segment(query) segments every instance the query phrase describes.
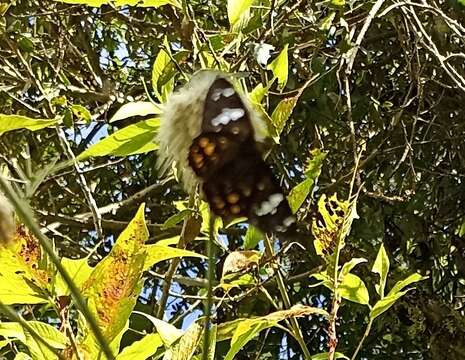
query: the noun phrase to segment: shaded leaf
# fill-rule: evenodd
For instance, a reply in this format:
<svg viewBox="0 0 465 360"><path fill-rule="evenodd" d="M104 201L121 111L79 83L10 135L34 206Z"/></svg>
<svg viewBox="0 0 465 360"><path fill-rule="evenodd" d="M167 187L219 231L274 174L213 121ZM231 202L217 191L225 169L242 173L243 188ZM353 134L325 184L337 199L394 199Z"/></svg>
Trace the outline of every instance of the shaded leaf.
<svg viewBox="0 0 465 360"><path fill-rule="evenodd" d="M298 97L290 97L280 101L274 110L271 116L273 126L276 132L273 136L278 144L279 142L279 138L296 104Z"/></svg>
<svg viewBox="0 0 465 360"><path fill-rule="evenodd" d="M80 105L72 105L71 108L72 113L73 113L76 118L83 121L87 124L88 124L92 121L91 114L86 108Z"/></svg>
<svg viewBox="0 0 465 360"><path fill-rule="evenodd" d="M381 300L384 296L384 291L386 283L387 276L389 271L389 265L390 267L389 259L386 252L383 244L381 244L380 248L377 255L375 262L371 271L380 275L379 285L378 283L375 287L377 292L380 296Z"/></svg>
<svg viewBox="0 0 465 360"><path fill-rule="evenodd" d="M189 257L206 258L204 255L198 254L192 251L165 246L163 245L153 244L145 246L145 250L147 253L144 264L143 269L146 270L155 264L160 262L166 260L178 257Z"/></svg>
<svg viewBox="0 0 465 360"><path fill-rule="evenodd" d="M158 348L162 346L163 342L159 334L149 334L144 336L141 340L136 341L131 344L123 349L120 354L118 354L115 360L144 360L155 354Z"/></svg>

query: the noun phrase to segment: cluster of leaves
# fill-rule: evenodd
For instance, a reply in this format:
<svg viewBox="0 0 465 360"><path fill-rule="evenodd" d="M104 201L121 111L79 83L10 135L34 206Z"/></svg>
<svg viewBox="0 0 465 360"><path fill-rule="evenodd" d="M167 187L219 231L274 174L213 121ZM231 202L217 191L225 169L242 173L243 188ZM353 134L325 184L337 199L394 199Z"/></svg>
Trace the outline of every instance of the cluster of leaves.
<svg viewBox="0 0 465 360"><path fill-rule="evenodd" d="M15 1L0 5L0 170L30 202L43 231L53 239L64 269L70 274L110 350L118 359L167 358L191 359L204 349L199 307L206 298L204 244L208 237L209 214L206 205L193 196L189 200L173 176L165 177L155 167L157 144L153 143L164 102L176 86L183 84L196 69L207 68L248 73L238 82L267 124L271 141L268 159L289 192L288 199L310 239L296 255L293 246L275 251L269 239L243 223L219 225L217 279L214 285L215 324L209 337L210 358L333 358L360 355L370 359L390 357L420 359L424 357L460 359L465 348L462 294L465 284L464 143L465 132L464 3L459 0L411 2L336 0L317 3L304 2L233 0L216 4L204 1L102 1ZM31 236L21 229L15 247L2 252L1 303L15 305L21 316L1 324L2 357L42 359L103 356L100 341L60 272ZM408 294L408 286L423 278L418 273L429 277ZM139 207L142 200L148 204L145 212ZM357 189L357 202L350 194ZM373 263L371 270L361 263Z"/></svg>

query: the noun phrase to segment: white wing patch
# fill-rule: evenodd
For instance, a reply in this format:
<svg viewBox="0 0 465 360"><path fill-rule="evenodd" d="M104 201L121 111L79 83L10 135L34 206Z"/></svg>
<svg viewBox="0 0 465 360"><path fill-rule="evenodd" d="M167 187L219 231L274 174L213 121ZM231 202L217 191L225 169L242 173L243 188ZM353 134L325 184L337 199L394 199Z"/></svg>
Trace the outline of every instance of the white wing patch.
<svg viewBox="0 0 465 360"><path fill-rule="evenodd" d="M213 91L212 96L212 100L215 101L215 102L219 100L221 96L228 97L229 97L235 94L235 90L232 88L227 88L223 89L217 89Z"/></svg>
<svg viewBox="0 0 465 360"><path fill-rule="evenodd" d="M223 108L221 114L220 114L211 120L211 122L213 126L226 125L231 121L235 121L243 117L245 113L244 109L238 108Z"/></svg>
<svg viewBox="0 0 465 360"><path fill-rule="evenodd" d="M268 200L263 201L255 212L257 216L263 216L269 214L275 214L279 205L284 199L284 198L283 194L277 193L273 194L271 194L268 198Z"/></svg>

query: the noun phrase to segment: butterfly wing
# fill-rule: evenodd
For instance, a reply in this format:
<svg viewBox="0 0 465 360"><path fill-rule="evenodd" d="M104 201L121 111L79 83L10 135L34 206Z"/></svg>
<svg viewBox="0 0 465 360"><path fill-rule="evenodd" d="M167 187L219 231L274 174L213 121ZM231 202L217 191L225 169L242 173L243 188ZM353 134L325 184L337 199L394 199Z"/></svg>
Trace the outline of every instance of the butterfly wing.
<svg viewBox="0 0 465 360"><path fill-rule="evenodd" d="M196 175L203 180L203 190L213 212L227 221L243 216L248 217L250 222L264 232L273 231L283 232L295 221L285 197L270 167L264 162L255 142L253 129L248 111L241 98L227 80L223 78L217 78L210 87L206 98L202 126L202 134L195 139L189 149L189 163Z"/></svg>

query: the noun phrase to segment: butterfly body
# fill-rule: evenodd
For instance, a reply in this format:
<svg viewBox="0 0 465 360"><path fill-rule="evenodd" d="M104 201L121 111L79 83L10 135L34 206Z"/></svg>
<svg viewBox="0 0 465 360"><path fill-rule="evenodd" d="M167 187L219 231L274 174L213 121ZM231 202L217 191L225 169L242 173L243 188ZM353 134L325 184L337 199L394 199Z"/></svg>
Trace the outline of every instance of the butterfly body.
<svg viewBox="0 0 465 360"><path fill-rule="evenodd" d="M257 117L251 105L236 90L230 81L221 75L215 75L204 89L208 89L202 103L202 110L196 109L195 114L202 113L201 117L197 121L199 125L198 135L191 140L186 153L187 164L199 183L212 211L226 221L239 217L248 217L249 221L264 232L285 232L294 224L295 219L279 184L270 167L263 159L256 140L261 136L257 132L260 128L253 124L253 120ZM186 112L185 117L193 116ZM192 93L193 97L200 95Z"/></svg>

